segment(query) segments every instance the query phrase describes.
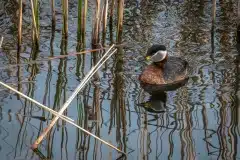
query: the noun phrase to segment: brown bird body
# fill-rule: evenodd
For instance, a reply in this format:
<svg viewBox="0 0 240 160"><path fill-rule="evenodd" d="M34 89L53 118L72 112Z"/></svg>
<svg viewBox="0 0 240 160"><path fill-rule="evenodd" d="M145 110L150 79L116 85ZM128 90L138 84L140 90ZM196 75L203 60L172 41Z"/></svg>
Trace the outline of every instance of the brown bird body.
<svg viewBox="0 0 240 160"><path fill-rule="evenodd" d="M175 57L167 56L167 54L165 46L161 45L154 45L150 48L149 48L146 56L147 60L149 58L154 62L146 67L143 71L139 77L139 80L141 85L144 90L150 93L153 93L160 92L168 90L175 90L175 89L180 87L186 83L188 79L188 65L187 61L184 60L179 57Z"/></svg>

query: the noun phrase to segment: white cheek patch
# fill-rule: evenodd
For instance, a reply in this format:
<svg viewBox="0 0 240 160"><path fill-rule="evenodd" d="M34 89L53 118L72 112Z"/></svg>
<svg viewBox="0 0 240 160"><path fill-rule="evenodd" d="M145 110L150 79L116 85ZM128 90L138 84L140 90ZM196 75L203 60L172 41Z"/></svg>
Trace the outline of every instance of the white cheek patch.
<svg viewBox="0 0 240 160"><path fill-rule="evenodd" d="M167 55L167 51L159 51L155 53L151 58L152 61L155 62L159 62L165 59Z"/></svg>

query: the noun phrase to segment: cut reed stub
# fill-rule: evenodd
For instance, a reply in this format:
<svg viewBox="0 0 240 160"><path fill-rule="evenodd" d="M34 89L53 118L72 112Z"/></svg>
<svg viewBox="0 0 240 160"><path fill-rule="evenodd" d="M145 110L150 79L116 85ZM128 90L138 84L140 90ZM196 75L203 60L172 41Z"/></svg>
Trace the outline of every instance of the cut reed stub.
<svg viewBox="0 0 240 160"><path fill-rule="evenodd" d="M63 29L62 33L65 38L69 37L68 36L68 0L62 0L62 4L63 16Z"/></svg>
<svg viewBox="0 0 240 160"><path fill-rule="evenodd" d="M124 0L118 0L118 16L117 31L117 41L119 44L122 40L122 36L123 24L123 19L124 5Z"/></svg>
<svg viewBox="0 0 240 160"><path fill-rule="evenodd" d="M3 38L4 37L1 37L0 42L0 48L2 48Z"/></svg>
<svg viewBox="0 0 240 160"><path fill-rule="evenodd" d="M33 4L33 0L30 0L31 4L32 17L33 21L33 39L34 43L38 46L39 38L38 29L39 23L36 23L39 21L38 10L38 1L34 1L34 2Z"/></svg>
<svg viewBox="0 0 240 160"><path fill-rule="evenodd" d="M19 12L18 27L18 51L19 53L21 49L22 37L22 11L23 9L22 0L19 0ZM1 49L1 44L0 47Z"/></svg>
<svg viewBox="0 0 240 160"><path fill-rule="evenodd" d="M108 14L107 15L108 9L108 0L105 0L105 3L102 16L103 17L102 20L103 21L102 26L102 45L106 44L105 43L106 35L107 22L107 18Z"/></svg>

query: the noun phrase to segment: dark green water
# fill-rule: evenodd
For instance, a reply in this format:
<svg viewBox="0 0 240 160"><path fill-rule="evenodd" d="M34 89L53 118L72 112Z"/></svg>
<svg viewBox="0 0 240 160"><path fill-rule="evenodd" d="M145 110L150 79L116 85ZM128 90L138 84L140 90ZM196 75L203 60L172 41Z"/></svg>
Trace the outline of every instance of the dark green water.
<svg viewBox="0 0 240 160"><path fill-rule="evenodd" d="M137 10L135 2L126 2L124 29L123 39L126 46L119 49L117 54L107 61L98 73L73 101L65 113L80 125L126 152L129 159L240 159L240 142L239 69L238 52L236 47L237 13L237 4L233 1L217 2L216 28L211 32L212 25L211 10L212 3L205 1L161 2L152 0L152 2L142 1ZM103 52L97 52L80 56L28 64L28 60L39 59L53 55L59 55L76 51L77 41L77 4L76 0L69 2L69 36L67 41L62 39L61 32L62 28L61 1L56 2L57 25L53 35L52 33L50 4L44 0L40 2L40 12L41 35L39 51L33 50L31 36L31 10L27 4L24 12L23 33L23 43L20 66L16 66L17 40L17 6L13 1L1 0L0 7L0 35L4 37L3 47L0 51L0 80L19 89L27 95L57 111L67 99L93 65L101 56ZM56 160L89 159L115 159L121 155L93 138L86 135L71 125L60 120L44 140L39 147L41 153L37 154L32 151L30 147L45 127L49 124L50 120L43 122L30 116L44 116L48 119L53 118L49 113L0 86L0 160L41 159L47 158ZM171 55L180 56L188 60L191 68L189 81L185 86L175 91L167 92L165 102L159 102L158 106L166 105L166 112L158 113L146 112L139 104L148 100L150 96L141 89L137 78L144 66L139 60L150 45L157 43L165 44ZM92 22L91 17L95 3L89 1L89 16L87 22L86 45L83 49L91 47L91 30ZM108 31L106 43L111 42L111 35ZM113 33L114 40L115 34L115 27Z"/></svg>

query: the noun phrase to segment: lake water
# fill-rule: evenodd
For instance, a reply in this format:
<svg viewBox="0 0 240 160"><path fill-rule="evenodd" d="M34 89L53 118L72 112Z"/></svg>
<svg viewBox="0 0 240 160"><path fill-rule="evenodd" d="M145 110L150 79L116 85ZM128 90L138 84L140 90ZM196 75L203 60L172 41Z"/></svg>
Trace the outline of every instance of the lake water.
<svg viewBox="0 0 240 160"><path fill-rule="evenodd" d="M232 1L217 2L216 21L214 30L212 30L212 5L210 1L166 1L153 0L149 2L143 0L138 3L126 1L125 8L123 42L124 46L118 49L117 53L109 59L73 101L65 113L78 124L127 153L127 159L240 159L240 105L239 74L240 70L238 52L236 47L237 15L237 3ZM46 0L40 1L40 44L39 51L34 50L32 43L31 11L29 4L25 7L23 23L23 44L21 52L20 65L16 65L17 43L17 4L13 1L1 0L0 9L0 36L4 36L3 47L0 51L0 80L18 89L25 94L57 111L58 111L89 70L103 54L103 50L78 56L71 56L47 61L46 58L51 55L57 56L63 54L76 52L77 42L77 0L69 2L69 36L67 40L62 39L62 15L60 0L56 1L56 28L52 35L50 3ZM39 146L39 152L33 152L30 148L34 142L53 117L49 113L5 88L0 87L0 155L2 160L41 159L47 158L56 160L91 159L95 160L116 159L122 155L92 137L85 134L69 123L59 120L48 135ZM146 111L140 104L147 102L150 97L140 86L138 76L145 65L141 60L147 49L151 44L162 44L166 45L171 56L179 56L187 60L190 66L189 80L186 85L174 91L166 92L157 103L157 107L164 107L167 111L158 113ZM95 2L89 1L89 14L87 22L86 44L81 50L92 48L91 41L92 22L91 18ZM113 34L108 30L106 45L113 41L116 34L114 25ZM48 119L44 122L32 116L43 116ZM30 63L34 59L41 60L35 63Z"/></svg>

